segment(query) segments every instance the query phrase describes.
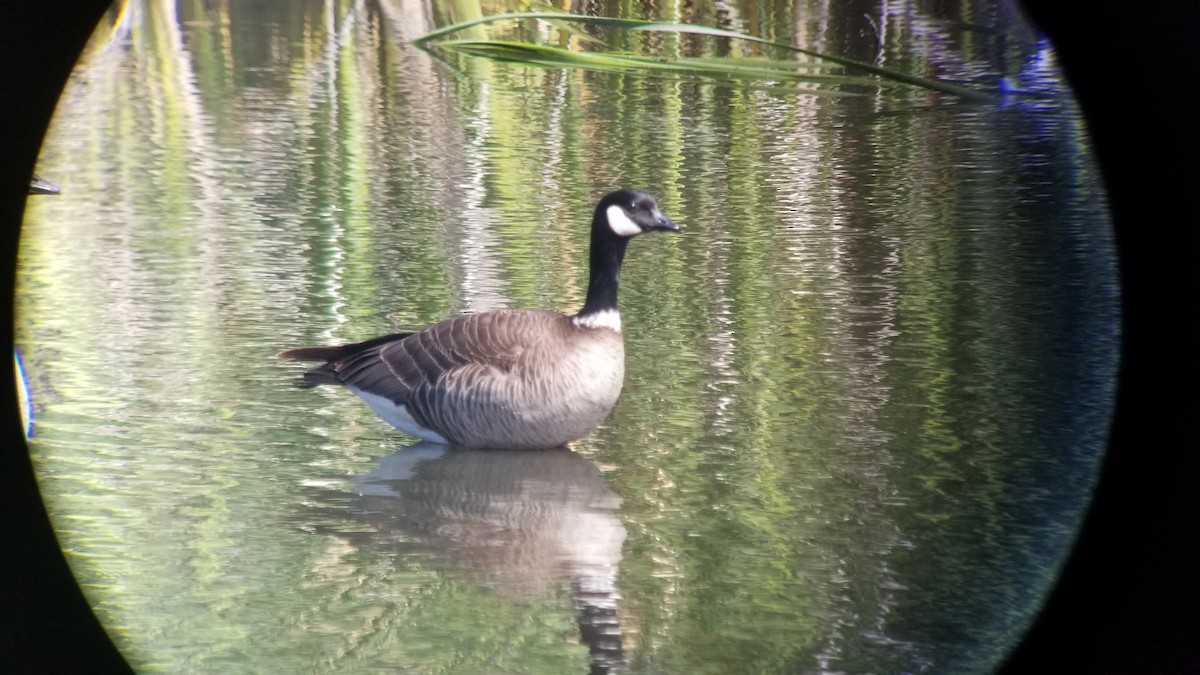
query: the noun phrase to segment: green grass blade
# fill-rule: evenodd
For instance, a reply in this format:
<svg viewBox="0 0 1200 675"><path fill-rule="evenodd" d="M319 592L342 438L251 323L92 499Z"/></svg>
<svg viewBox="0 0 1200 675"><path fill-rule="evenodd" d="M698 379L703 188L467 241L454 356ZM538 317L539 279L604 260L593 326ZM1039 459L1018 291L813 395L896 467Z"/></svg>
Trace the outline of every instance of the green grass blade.
<svg viewBox="0 0 1200 675"><path fill-rule="evenodd" d="M448 52L459 53L534 67L562 68L567 67L600 72L635 72L643 76L676 78L700 75L726 77L753 81L760 89L815 96L860 96L864 94L827 88L801 90L760 84L764 81L808 82L820 85L839 84L863 84L873 86L890 83L877 80L840 75L810 74L771 69L748 69L744 67L725 67L720 64L707 64L699 66L688 62L686 57L675 59L662 59L626 54L603 54L570 51L544 45L514 42L461 40L439 42L438 46Z"/></svg>
<svg viewBox="0 0 1200 675"><path fill-rule="evenodd" d="M555 67L573 66L590 68L598 70L625 71L633 67L625 59L605 53L572 51L538 44L502 41L461 40L439 42L438 46L446 50L503 61L508 61Z"/></svg>
<svg viewBox="0 0 1200 675"><path fill-rule="evenodd" d="M439 41L439 47L451 51L498 60L554 67L576 67L607 71L668 71L690 75L717 75L749 80L783 80L830 84L844 84L877 86L890 83L875 79L836 74L799 72L798 63L757 59L718 57L651 57L633 54L603 53L566 50L550 46L523 42L482 40Z"/></svg>
<svg viewBox="0 0 1200 675"><path fill-rule="evenodd" d="M682 23L666 23L635 19L590 16L557 12L519 12L488 16L444 27L430 32L414 40L414 44L422 47L444 36L479 25L500 21L522 19L535 19L548 21L581 23L617 29L664 32L713 36L741 40L790 51L833 63L848 69L874 75L884 79L920 87L953 95L966 100L981 102L991 102L997 100L993 96L957 85L894 71L849 59L829 55L729 30Z"/></svg>
<svg viewBox="0 0 1200 675"><path fill-rule="evenodd" d="M693 56L691 57L680 57L692 62L738 65L785 71L835 74L845 72L841 66L805 61L771 59L759 57L731 56Z"/></svg>

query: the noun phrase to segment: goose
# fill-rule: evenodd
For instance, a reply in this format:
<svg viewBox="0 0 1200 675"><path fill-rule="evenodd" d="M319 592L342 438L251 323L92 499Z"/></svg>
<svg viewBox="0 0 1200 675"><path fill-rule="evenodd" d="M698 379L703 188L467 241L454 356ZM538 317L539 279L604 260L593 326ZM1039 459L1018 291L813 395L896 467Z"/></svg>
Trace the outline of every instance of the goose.
<svg viewBox="0 0 1200 675"><path fill-rule="evenodd" d="M338 384L360 397L385 421L404 432L424 440L469 449L541 449L559 447L590 433L606 419L621 393L624 375L624 347L617 301L620 270L630 238L651 230L678 231L680 226L662 214L652 194L622 188L603 197L596 206L591 224L588 289L583 307L574 315L536 309L503 309L450 318L416 331L387 335L348 345L294 348L280 353L282 359L325 362L303 374L299 388Z"/></svg>

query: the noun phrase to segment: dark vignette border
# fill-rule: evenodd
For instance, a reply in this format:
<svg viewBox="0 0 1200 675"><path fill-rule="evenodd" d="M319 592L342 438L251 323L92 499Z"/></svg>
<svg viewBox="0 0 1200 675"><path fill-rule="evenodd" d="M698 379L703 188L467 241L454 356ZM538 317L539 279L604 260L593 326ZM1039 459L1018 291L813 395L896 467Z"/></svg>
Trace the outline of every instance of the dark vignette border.
<svg viewBox="0 0 1200 675"><path fill-rule="evenodd" d="M1099 487L1076 547L1042 614L1001 671L1007 673L1059 672L1084 673L1195 672L1200 665L1200 395L1200 339L1195 332L1200 306L1200 58L1197 54L1194 10L1179 2L1021 0L1030 17L1051 37L1085 113L1109 194L1119 247L1124 339L1116 413ZM0 363L0 639L2 670L21 673L130 672L71 577L42 505L19 422L12 368ZM0 358L12 351L14 266L28 180L57 99L80 52L109 3L105 0L17 0L0 5L0 280ZM69 176L56 180L69 191Z"/></svg>
<svg viewBox="0 0 1200 675"><path fill-rule="evenodd" d="M1082 107L1107 188L1116 232L1122 300L1122 345L1115 416L1097 490L1077 542L1058 583L1035 624L1009 658L1004 673L1135 673L1200 672L1200 360L1200 337L1196 332L1200 307L1200 69L1194 27L1195 7L1183 2L1021 0L1029 17L1050 37Z"/></svg>

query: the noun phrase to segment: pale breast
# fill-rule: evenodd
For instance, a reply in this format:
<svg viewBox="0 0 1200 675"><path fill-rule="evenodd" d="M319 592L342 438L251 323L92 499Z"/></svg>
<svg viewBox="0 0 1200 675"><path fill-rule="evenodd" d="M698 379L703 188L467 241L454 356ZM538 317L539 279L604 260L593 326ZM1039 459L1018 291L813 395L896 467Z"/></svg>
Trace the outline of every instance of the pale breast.
<svg viewBox="0 0 1200 675"><path fill-rule="evenodd" d="M538 322L538 330L525 329L524 347L507 368L491 368L485 377L477 372L459 382L443 381L435 415L439 431L460 445L471 447L543 448L559 446L588 434L605 420L619 397L624 380L624 347L620 334L607 329L579 328L557 314L552 321Z"/></svg>

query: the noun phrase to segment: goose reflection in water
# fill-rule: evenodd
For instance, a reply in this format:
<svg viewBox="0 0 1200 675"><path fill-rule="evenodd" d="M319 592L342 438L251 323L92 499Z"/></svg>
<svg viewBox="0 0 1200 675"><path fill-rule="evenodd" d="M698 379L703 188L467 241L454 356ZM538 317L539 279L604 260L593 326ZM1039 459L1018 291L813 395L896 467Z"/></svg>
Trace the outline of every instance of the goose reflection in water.
<svg viewBox="0 0 1200 675"><path fill-rule="evenodd" d="M569 581L582 639L591 653L591 673L616 673L624 660L615 581L626 531L616 514L622 500L608 488L594 462L566 448L550 450L462 450L425 442L383 458L371 473L355 478L359 495L356 511L377 530L414 537L448 562L452 571L468 574L516 597L529 597L552 590L557 583Z"/></svg>

